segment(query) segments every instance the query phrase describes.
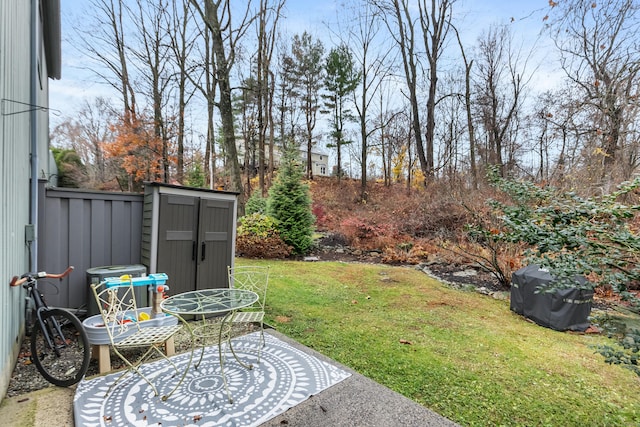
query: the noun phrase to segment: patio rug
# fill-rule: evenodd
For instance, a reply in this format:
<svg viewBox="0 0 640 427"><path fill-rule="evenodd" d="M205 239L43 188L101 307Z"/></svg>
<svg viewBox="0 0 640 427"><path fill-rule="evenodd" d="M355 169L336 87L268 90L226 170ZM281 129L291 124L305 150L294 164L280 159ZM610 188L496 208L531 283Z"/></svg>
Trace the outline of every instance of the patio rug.
<svg viewBox="0 0 640 427"><path fill-rule="evenodd" d="M148 384L137 375L129 374L117 384L105 400L104 396L109 386L122 373L117 373L82 381L78 384L74 399L74 419L77 426L257 426L329 387L349 377L350 373L295 348L285 342L265 333L266 346L262 350L261 363L256 363L260 339L259 332L233 339L233 347L241 361L253 363L252 371L239 365L228 350L226 355L225 374L234 402L229 404L221 376L217 346L207 347L203 361L198 369L191 367L184 381L169 399L163 402L160 397L170 391L180 379L171 366L163 360L146 364L142 368L143 372L151 377L160 394L156 397ZM189 353L184 353L170 358L182 370L188 362Z"/></svg>

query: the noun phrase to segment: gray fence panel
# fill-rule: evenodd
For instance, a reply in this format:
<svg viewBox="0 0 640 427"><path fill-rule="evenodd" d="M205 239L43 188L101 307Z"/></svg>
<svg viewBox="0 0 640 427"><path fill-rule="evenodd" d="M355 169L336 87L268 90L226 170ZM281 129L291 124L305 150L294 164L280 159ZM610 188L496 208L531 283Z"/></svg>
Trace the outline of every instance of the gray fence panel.
<svg viewBox="0 0 640 427"><path fill-rule="evenodd" d="M111 265L131 265L140 264L143 198L142 194L116 193L54 188L43 189L40 194L46 194L39 207L38 254L39 269L50 272L61 272L69 265L75 266L75 271L66 279L54 286L46 286L43 290L49 305L76 309L87 309L89 291L86 272L89 268Z"/></svg>

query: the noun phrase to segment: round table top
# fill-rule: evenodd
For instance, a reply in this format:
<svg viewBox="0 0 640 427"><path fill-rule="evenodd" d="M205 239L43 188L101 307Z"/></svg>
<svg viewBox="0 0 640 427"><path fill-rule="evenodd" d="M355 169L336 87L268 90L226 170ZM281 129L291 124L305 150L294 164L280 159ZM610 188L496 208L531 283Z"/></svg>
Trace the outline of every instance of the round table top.
<svg viewBox="0 0 640 427"><path fill-rule="evenodd" d="M186 292L175 295L161 301L161 307L164 312L177 315L202 315L217 314L240 309L254 304L258 299L258 294L249 290L222 288L206 289Z"/></svg>

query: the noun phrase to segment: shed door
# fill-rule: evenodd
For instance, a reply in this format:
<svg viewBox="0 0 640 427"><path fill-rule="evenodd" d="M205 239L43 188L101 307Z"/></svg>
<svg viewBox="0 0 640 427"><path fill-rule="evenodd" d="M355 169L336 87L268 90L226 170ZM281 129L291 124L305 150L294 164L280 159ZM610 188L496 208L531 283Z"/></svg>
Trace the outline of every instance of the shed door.
<svg viewBox="0 0 640 427"><path fill-rule="evenodd" d="M157 261L157 271L166 273L169 278L168 283L171 295L196 289L194 282L196 272L197 240L198 208L199 200L193 197L174 195L160 194L159 239Z"/></svg>
<svg viewBox="0 0 640 427"><path fill-rule="evenodd" d="M222 200L213 200L200 198L198 237L199 243L199 253L197 264L196 289L219 288L228 287L227 272L227 266L232 265L232 257L233 215L233 202Z"/></svg>

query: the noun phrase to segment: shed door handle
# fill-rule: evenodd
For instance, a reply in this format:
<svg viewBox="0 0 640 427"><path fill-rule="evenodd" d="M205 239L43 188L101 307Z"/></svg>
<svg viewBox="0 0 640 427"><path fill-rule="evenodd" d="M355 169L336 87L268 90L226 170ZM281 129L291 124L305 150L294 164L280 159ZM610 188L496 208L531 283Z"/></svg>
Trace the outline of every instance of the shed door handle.
<svg viewBox="0 0 640 427"><path fill-rule="evenodd" d="M195 241L193 241L192 248L192 261L195 261L197 257L197 242Z"/></svg>
<svg viewBox="0 0 640 427"><path fill-rule="evenodd" d="M206 243L204 242L202 242L201 255L201 261L204 261L205 259L205 255Z"/></svg>

